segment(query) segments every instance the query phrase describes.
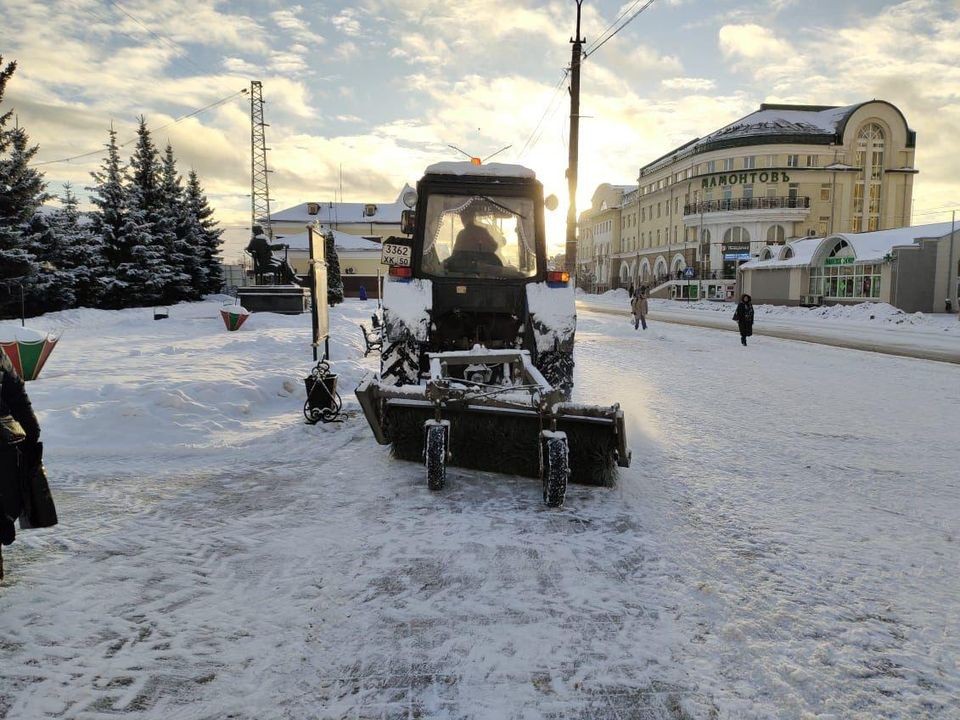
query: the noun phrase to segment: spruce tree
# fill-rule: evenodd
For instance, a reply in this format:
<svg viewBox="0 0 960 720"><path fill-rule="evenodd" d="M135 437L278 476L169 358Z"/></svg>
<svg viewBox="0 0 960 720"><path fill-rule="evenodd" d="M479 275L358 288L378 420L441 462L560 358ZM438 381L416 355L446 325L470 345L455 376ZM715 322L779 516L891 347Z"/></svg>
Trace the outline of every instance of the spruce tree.
<svg viewBox="0 0 960 720"><path fill-rule="evenodd" d="M93 231L91 223L82 221L77 198L72 192L72 188L68 182L64 187L64 194L61 198L61 206L51 215L50 222L61 239L63 255L58 264L65 271L70 273L75 297L75 306L84 307L98 307L102 297L106 272L102 239Z"/></svg>
<svg viewBox="0 0 960 720"><path fill-rule="evenodd" d="M131 250L124 232L126 221L126 194L125 190L126 172L121 165L115 130L110 126L107 153L100 170L90 174L96 184L87 188L91 193L91 202L96 208L91 214L91 225L93 233L102 249L104 269L101 279L102 288L98 303L100 307L117 308L123 306L127 285L118 275L117 267L132 260Z"/></svg>
<svg viewBox="0 0 960 720"><path fill-rule="evenodd" d="M21 286L26 291L37 268L35 259L27 250L24 234L26 225L47 198L42 174L28 165L38 150L36 146L30 147L27 133L20 127L8 128L13 110L0 113L0 317L10 317L19 314ZM0 55L0 103L2 101L5 89L16 68L15 61L3 67Z"/></svg>
<svg viewBox="0 0 960 720"><path fill-rule="evenodd" d="M344 297L344 288L340 269L339 258L336 250L333 232L326 233L325 240L325 251L327 267L327 287L328 305L333 306L343 301Z"/></svg>
<svg viewBox="0 0 960 720"><path fill-rule="evenodd" d="M220 257L222 231L213 217L214 210L210 207L196 172L192 169L188 176L186 192L186 201L192 224L192 231L195 235L201 266L204 272L203 283L200 289L201 294L218 293L223 287L223 278Z"/></svg>
<svg viewBox="0 0 960 720"><path fill-rule="evenodd" d="M164 302L173 303L189 299L199 299L201 293L199 289L203 283L203 273L196 246L192 241L190 220L185 201L185 192L177 172L172 146L168 142L162 161L160 183L162 206L156 225L156 234L165 244L166 260L172 270L170 281L164 289Z"/></svg>
<svg viewBox="0 0 960 720"><path fill-rule="evenodd" d="M154 145L144 117L140 116L136 145L130 161L126 198L127 215L124 227L131 255L128 261L118 265L118 278L127 283L128 305L143 305L177 301L173 289L178 281L178 274L171 266L168 257L175 242L175 229L164 223L164 208L159 155Z"/></svg>
<svg viewBox="0 0 960 720"><path fill-rule="evenodd" d="M36 260L36 268L26 289L26 313L30 316L71 308L75 306L76 299L73 274L65 265L66 250L63 237L47 216L38 213L33 216L24 233L24 247Z"/></svg>

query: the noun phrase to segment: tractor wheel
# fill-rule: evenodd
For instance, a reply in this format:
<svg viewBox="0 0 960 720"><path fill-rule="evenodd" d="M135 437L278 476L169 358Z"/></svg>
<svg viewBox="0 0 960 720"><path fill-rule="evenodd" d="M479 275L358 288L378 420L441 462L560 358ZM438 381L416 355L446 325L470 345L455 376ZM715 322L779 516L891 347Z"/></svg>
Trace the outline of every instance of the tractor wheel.
<svg viewBox="0 0 960 720"><path fill-rule="evenodd" d="M565 398L569 399L573 389L574 358L572 353L560 350L555 350L538 353L536 365L538 369L551 386L560 390Z"/></svg>
<svg viewBox="0 0 960 720"><path fill-rule="evenodd" d="M553 433L541 439L541 476L543 487L543 495L544 503L549 507L559 507L563 505L569 474L569 458L567 438L564 433Z"/></svg>
<svg viewBox="0 0 960 720"><path fill-rule="evenodd" d="M448 442L449 424L444 422L428 421L424 428L424 457L428 486L431 491L438 491L443 489L445 482L445 473Z"/></svg>
<svg viewBox="0 0 960 720"><path fill-rule="evenodd" d="M406 341L386 343L381 353L381 382L387 386L414 385L419 383L419 354L416 344Z"/></svg>

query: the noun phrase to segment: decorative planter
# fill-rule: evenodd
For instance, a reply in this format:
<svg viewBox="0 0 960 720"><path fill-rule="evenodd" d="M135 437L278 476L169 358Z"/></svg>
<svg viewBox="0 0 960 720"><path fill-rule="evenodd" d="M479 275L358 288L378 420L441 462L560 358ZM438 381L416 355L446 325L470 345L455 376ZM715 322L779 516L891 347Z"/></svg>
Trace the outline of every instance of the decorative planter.
<svg viewBox="0 0 960 720"><path fill-rule="evenodd" d="M220 314L223 320L225 326L228 331L236 331L241 327L250 315L249 311L240 305L233 304L231 305L223 305L220 310Z"/></svg>
<svg viewBox="0 0 960 720"><path fill-rule="evenodd" d="M36 379L61 336L46 333L23 327L0 328L0 346L10 358L14 367L23 380L28 381Z"/></svg>

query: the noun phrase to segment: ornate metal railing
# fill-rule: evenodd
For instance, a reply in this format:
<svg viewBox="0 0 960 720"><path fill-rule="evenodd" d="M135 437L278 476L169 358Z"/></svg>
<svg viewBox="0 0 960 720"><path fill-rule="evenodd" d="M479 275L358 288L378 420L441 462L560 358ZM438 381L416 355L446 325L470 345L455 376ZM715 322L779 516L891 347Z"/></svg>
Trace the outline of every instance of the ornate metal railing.
<svg viewBox="0 0 960 720"><path fill-rule="evenodd" d="M695 203L684 204L684 215L692 215L704 213L728 211L768 209L810 209L810 198L806 196L790 197L783 196L779 197L761 197L709 200Z"/></svg>

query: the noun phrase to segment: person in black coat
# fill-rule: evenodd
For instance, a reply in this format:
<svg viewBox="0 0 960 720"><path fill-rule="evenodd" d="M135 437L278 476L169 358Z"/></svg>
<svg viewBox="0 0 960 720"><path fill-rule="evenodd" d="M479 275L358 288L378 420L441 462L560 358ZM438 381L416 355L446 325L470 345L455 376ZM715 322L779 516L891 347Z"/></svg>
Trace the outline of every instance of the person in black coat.
<svg viewBox="0 0 960 720"><path fill-rule="evenodd" d="M40 428L23 383L6 353L0 347L0 546L11 544L15 538L14 521L19 519L21 528L48 527L57 524L56 511L42 467L42 445L39 441ZM3 576L2 551L0 553L0 580Z"/></svg>
<svg viewBox="0 0 960 720"><path fill-rule="evenodd" d="M752 305L752 300L750 294L743 294L733 316L733 320L737 322L740 332L742 345L746 346L747 342L746 338L752 335L752 329L754 321L754 309Z"/></svg>

